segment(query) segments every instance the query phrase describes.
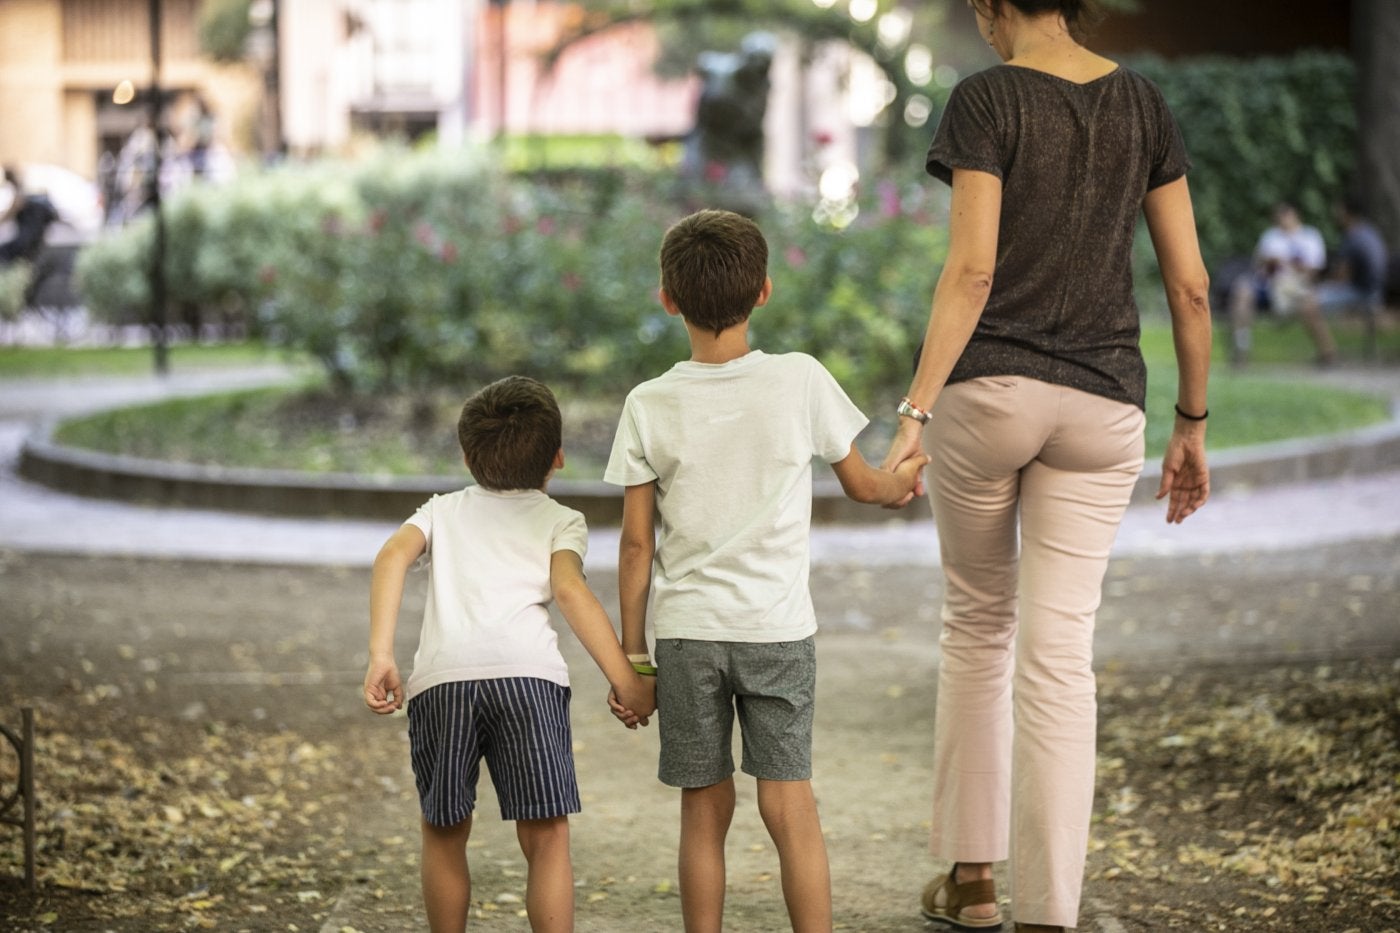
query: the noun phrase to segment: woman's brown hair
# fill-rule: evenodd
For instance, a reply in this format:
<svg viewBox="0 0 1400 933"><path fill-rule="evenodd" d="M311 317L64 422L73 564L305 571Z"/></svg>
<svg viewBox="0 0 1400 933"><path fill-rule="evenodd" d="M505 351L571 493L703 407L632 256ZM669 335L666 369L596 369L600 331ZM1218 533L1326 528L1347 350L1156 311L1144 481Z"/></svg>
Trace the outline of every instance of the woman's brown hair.
<svg viewBox="0 0 1400 933"><path fill-rule="evenodd" d="M1076 40L1082 42L1103 19L1103 11L1098 0L971 0L974 8L985 15L994 16L1001 11L1003 3L1009 3L1023 14L1029 16L1057 13L1064 18L1071 34Z"/></svg>

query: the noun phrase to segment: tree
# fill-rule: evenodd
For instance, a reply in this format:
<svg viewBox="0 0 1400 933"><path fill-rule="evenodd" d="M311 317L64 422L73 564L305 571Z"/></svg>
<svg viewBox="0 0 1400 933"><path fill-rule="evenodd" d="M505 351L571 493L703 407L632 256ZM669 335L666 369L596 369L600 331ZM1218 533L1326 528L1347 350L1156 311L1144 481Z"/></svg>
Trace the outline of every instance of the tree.
<svg viewBox="0 0 1400 933"><path fill-rule="evenodd" d="M568 47L588 37L628 22L649 21L660 27L680 27L661 31L666 42L659 65L661 71L673 73L687 69L701 49L714 39L762 29L794 34L807 44L840 40L867 54L879 66L895 90L886 114L900 114L911 95L923 89L909 79L904 63L914 29L892 42L878 30L880 16L904 5L888 0L879 0L875 14L863 21L854 20L841 5L818 6L811 0L656 0L643 6L626 0L583 0L583 12L573 29L564 34L547 56L547 64L556 60ZM886 118L882 150L887 160L900 161L907 155L909 136L901 119Z"/></svg>
<svg viewBox="0 0 1400 933"><path fill-rule="evenodd" d="M246 56L246 46L251 31L250 14L251 0L210 0L200 10L198 26L201 50L214 61L226 64L242 62Z"/></svg>
<svg viewBox="0 0 1400 933"><path fill-rule="evenodd" d="M1353 5L1353 51L1358 67L1358 192L1392 250L1400 248L1400 164L1395 154L1400 151L1400 57L1395 56L1395 49L1400 46L1400 4L1390 0L1357 0Z"/></svg>
<svg viewBox="0 0 1400 933"><path fill-rule="evenodd" d="M911 96L924 93L941 106L945 88L928 87L911 80L905 58L918 38L946 32L951 17L971 17L963 0L940 0L914 3L909 0L876 0L872 14L859 22L849 13L847 3L810 0L652 0L644 5L631 0L580 0L583 12L574 29L564 35L546 59L551 62L575 42L623 23L644 20L657 25L664 44L657 71L671 75L686 73L704 48L737 48L737 36L761 28L795 35L807 46L829 41L842 41L871 57L895 90L883 114L882 155L889 164L901 164L911 156L911 147L926 145L929 130L921 127L912 133L902 118ZM908 19L904 34L894 37L880 29L881 18L894 12ZM1127 12L1136 9L1140 0L1103 0L1104 8Z"/></svg>

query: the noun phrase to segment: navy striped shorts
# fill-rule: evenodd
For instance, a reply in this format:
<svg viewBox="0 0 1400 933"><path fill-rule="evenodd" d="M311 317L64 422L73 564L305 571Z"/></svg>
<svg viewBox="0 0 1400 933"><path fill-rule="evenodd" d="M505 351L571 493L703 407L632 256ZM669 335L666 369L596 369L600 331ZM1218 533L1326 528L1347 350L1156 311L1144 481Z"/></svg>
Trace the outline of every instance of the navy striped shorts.
<svg viewBox="0 0 1400 933"><path fill-rule="evenodd" d="M539 678L514 677L438 684L413 697L408 704L410 752L423 818L433 826L453 826L474 813L481 759L485 758L504 820L549 819L581 810L573 757L569 708L571 689Z"/></svg>

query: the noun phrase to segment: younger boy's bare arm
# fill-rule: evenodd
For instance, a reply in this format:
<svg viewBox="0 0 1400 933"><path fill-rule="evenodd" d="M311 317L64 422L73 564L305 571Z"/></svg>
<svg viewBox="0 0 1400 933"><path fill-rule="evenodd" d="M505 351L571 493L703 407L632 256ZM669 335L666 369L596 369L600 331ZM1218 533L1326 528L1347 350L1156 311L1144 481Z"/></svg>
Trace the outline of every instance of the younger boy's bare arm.
<svg viewBox="0 0 1400 933"><path fill-rule="evenodd" d="M409 568L426 550L427 542L423 532L414 525L404 524L381 547L374 561L370 593L370 618L369 663L363 686L365 702L370 709L379 714L391 713L403 706L403 688L394 656L393 642L406 576Z"/></svg>
<svg viewBox="0 0 1400 933"><path fill-rule="evenodd" d="M847 457L831 465L847 497L858 502L896 508L902 507L922 491L921 468L929 462L929 457L921 453L906 459L891 472L868 465L853 442Z"/></svg>
<svg viewBox="0 0 1400 933"><path fill-rule="evenodd" d="M551 558L551 581L554 599L570 628L606 677L619 703L638 717L643 724L654 709L654 678L639 676L625 656L611 621L601 604L588 586L583 572L581 558L576 552L566 549L554 552Z"/></svg>
<svg viewBox="0 0 1400 933"><path fill-rule="evenodd" d="M623 516L619 547L619 598L623 649L629 655L650 654L645 632L647 608L655 549L655 481L625 488Z"/></svg>

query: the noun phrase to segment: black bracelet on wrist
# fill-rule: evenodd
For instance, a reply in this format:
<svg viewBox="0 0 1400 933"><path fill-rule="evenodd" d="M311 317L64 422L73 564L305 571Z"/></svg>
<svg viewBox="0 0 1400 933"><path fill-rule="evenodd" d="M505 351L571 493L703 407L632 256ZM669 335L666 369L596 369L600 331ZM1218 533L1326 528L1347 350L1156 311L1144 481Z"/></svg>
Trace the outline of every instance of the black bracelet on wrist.
<svg viewBox="0 0 1400 933"><path fill-rule="evenodd" d="M1179 416L1190 421L1203 421L1207 419L1209 414L1209 409L1199 415L1190 414L1182 410L1179 404L1174 404L1175 413Z"/></svg>

